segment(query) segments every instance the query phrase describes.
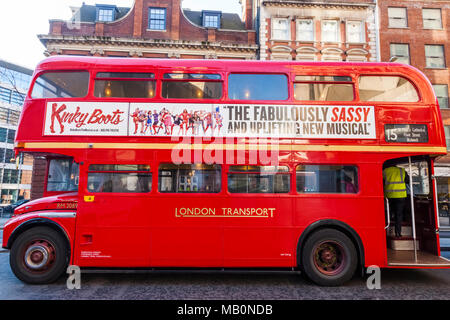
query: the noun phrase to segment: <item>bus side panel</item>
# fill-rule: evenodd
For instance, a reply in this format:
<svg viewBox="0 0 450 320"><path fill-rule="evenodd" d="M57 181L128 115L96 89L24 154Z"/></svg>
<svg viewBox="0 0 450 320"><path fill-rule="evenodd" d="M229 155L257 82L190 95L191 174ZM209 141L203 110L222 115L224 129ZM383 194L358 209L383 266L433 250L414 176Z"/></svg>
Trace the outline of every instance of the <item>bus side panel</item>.
<svg viewBox="0 0 450 320"><path fill-rule="evenodd" d="M226 267L291 267L295 265L295 249L292 245L293 234L292 223L292 205L294 198L288 195L263 195L257 195L241 196L231 195L223 206L228 206L229 210L235 210L241 208L251 208L259 210L264 214L260 216L237 217L224 218L224 258ZM267 211L267 215L263 213Z"/></svg>
<svg viewBox="0 0 450 320"><path fill-rule="evenodd" d="M135 194L117 194L99 193L94 195L93 202L87 202L80 198L77 222L76 250L75 248L76 263L80 266L89 267L148 267L150 263L149 232L149 210L146 206L146 196Z"/></svg>
<svg viewBox="0 0 450 320"><path fill-rule="evenodd" d="M295 198L293 220L294 225L298 230L302 230L316 222L322 220L335 220L343 223L355 231L360 238L364 249L365 264L384 266L386 263L386 250L384 202L382 195L383 190L381 172L381 167L376 163L367 163L363 157L358 165L359 175L359 191L355 194L312 194L304 193ZM348 154L344 154L339 161L332 159L333 163L345 163L349 164L353 163L356 155ZM380 172L380 177L375 173Z"/></svg>
<svg viewBox="0 0 450 320"><path fill-rule="evenodd" d="M209 213L213 210L218 213L220 209L218 203L223 202L223 196L216 194L183 194L158 194L147 203L151 209L150 213L152 218L150 237L151 265L155 267L218 267L223 265L223 232L221 219L213 216L199 214L195 216L185 216L184 212L200 212L204 209Z"/></svg>

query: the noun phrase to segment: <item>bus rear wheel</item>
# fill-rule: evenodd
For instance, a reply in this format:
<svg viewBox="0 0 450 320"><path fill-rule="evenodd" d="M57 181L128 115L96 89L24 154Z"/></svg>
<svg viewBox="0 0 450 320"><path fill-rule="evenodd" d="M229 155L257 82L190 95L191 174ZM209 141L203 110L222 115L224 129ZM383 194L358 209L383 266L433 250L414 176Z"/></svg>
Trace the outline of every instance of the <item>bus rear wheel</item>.
<svg viewBox="0 0 450 320"><path fill-rule="evenodd" d="M357 254L355 246L349 238L343 233L337 230L331 229L323 229L314 233L307 239L302 251L302 269L308 278L317 284L323 286L339 286L351 279L355 272L357 265Z"/></svg>
<svg viewBox="0 0 450 320"><path fill-rule="evenodd" d="M27 283L34 284L42 284L54 282L64 273L69 261L69 257L67 245L65 239L59 232L47 227L34 227L20 234L14 242L11 248L10 255L10 265L13 272L19 279Z"/></svg>

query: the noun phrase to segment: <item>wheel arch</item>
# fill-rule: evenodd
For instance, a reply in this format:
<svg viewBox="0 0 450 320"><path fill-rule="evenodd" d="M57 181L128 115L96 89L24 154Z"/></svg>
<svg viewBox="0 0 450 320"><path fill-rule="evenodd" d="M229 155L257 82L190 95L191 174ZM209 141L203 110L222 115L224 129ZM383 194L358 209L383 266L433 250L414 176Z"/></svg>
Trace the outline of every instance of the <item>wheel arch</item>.
<svg viewBox="0 0 450 320"><path fill-rule="evenodd" d="M301 268L302 265L301 260L302 251L307 239L315 232L324 229L334 229L340 231L346 235L353 243L356 249L358 256L358 265L362 273L365 265L365 252L363 244L361 239L357 232L351 227L347 224L341 221L332 219L326 219L317 221L309 225L301 234L297 243L297 256L296 258L297 262L297 266Z"/></svg>
<svg viewBox="0 0 450 320"><path fill-rule="evenodd" d="M70 257L71 251L71 247L69 237L67 233L62 226L55 222L51 220L43 218L36 218L25 221L14 229L9 238L6 249L11 249L13 243L19 235L28 230L35 227L45 226L50 228L63 235L64 240L65 239L69 255Z"/></svg>

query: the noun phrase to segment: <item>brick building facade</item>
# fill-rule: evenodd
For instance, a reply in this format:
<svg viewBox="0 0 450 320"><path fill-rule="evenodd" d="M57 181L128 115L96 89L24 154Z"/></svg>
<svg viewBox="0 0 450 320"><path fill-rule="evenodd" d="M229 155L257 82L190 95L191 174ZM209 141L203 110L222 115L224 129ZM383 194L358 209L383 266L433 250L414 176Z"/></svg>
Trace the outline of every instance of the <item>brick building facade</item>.
<svg viewBox="0 0 450 320"><path fill-rule="evenodd" d="M442 113L446 125L450 125L450 111L448 101L448 87L450 76L449 66L450 62L450 47L448 43L450 36L450 1L420 1L390 0L379 2L380 9L380 44L382 61L390 61L391 58L396 57L397 62L407 63L421 70L430 80L434 87L439 100Z"/></svg>
<svg viewBox="0 0 450 320"><path fill-rule="evenodd" d="M133 8L122 8L111 5L83 5L79 8L72 8L73 16L70 21L50 20L50 30L48 34L38 36L46 48L46 55L55 55L59 54L156 58L214 59L257 59L256 32L253 28L252 13L253 1L244 1L245 17L251 18L242 22L238 14L223 13L219 11L193 11L181 8L181 0L135 0Z"/></svg>
<svg viewBox="0 0 450 320"><path fill-rule="evenodd" d="M259 29L260 51L260 60L292 60L315 61L377 61L377 32L376 9L375 3L371 0L352 1L335 1L331 2L317 1L285 0L260 0L260 24Z"/></svg>
<svg viewBox="0 0 450 320"><path fill-rule="evenodd" d="M379 2L380 22L380 44L382 61L389 61L394 59L398 62L407 63L421 70L429 79L433 86L440 105L447 141L447 149L450 150L450 113L448 96L450 80L450 73L449 69L450 61L450 1L446 0L411 1L407 0L383 0ZM450 228L448 221L449 211L450 175L450 155L439 158L435 166L435 174L437 178L441 227Z"/></svg>

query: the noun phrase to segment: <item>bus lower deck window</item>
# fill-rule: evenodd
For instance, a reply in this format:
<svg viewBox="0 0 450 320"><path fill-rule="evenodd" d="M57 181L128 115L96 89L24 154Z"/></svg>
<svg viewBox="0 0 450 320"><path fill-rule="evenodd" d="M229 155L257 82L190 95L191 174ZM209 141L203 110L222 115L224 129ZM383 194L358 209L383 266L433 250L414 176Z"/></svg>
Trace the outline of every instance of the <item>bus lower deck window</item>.
<svg viewBox="0 0 450 320"><path fill-rule="evenodd" d="M286 166L281 166L277 167L273 166L231 166L228 175L228 191L231 193L289 193L290 189L290 181L289 168Z"/></svg>
<svg viewBox="0 0 450 320"><path fill-rule="evenodd" d="M111 193L147 193L151 191L152 177L149 165L90 165L88 175L88 192Z"/></svg>
<svg viewBox="0 0 450 320"><path fill-rule="evenodd" d="M219 165L191 164L176 165L174 164L161 164L159 168L159 177L158 181L159 192L166 193L219 193L221 190L221 168Z"/></svg>
<svg viewBox="0 0 450 320"><path fill-rule="evenodd" d="M296 171L296 175L297 193L357 193L359 189L358 182L358 172L357 167L353 166L331 165L298 165Z"/></svg>

